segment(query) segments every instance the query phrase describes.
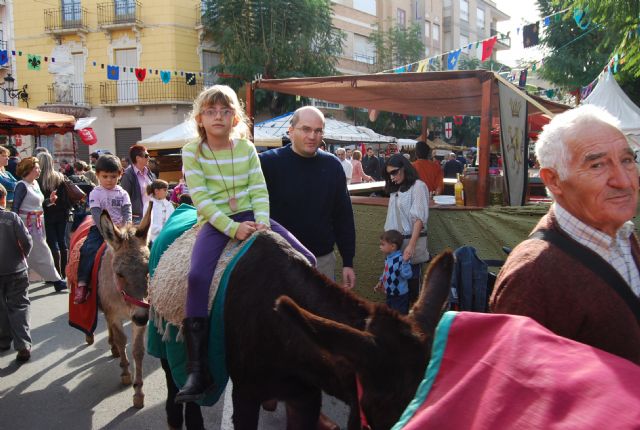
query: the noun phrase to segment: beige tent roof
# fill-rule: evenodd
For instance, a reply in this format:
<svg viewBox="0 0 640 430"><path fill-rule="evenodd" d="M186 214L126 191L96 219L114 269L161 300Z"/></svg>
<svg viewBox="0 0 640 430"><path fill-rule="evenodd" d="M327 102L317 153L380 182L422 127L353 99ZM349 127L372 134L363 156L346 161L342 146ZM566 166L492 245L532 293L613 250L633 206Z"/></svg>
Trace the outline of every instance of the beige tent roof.
<svg viewBox="0 0 640 430"><path fill-rule="evenodd" d="M254 82L254 87L290 94L314 98L350 106L411 115L436 116L467 115L481 116L482 85L486 80L493 79L492 92L492 106L494 114L498 115L498 79L519 92L529 103L529 113L555 113L564 111L570 107L539 98L529 96L493 72L481 70L464 71L360 75L350 75L326 77L280 79L265 79Z"/></svg>
<svg viewBox="0 0 640 430"><path fill-rule="evenodd" d="M45 135L57 133L65 133L73 130L75 122L75 117L68 115L58 114L31 109L0 104L0 134L7 135Z"/></svg>

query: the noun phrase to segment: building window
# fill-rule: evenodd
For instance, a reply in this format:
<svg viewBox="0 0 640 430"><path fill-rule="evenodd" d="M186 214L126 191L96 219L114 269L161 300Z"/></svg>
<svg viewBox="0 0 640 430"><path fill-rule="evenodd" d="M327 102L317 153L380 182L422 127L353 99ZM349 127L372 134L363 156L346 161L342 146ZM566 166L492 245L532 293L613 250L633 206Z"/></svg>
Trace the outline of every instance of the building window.
<svg viewBox="0 0 640 430"><path fill-rule="evenodd" d="M425 21L424 28L424 32L425 38L430 38L431 36L431 25L429 21Z"/></svg>
<svg viewBox="0 0 640 430"><path fill-rule="evenodd" d="M377 15L376 4L376 0L354 0L353 3L353 8L362 12L369 13L367 14L373 15Z"/></svg>
<svg viewBox="0 0 640 430"><path fill-rule="evenodd" d="M220 54L216 52L204 50L202 52L202 63L204 78L204 84L206 88L215 84L217 80L217 75L212 69L216 66L220 64Z"/></svg>
<svg viewBox="0 0 640 430"><path fill-rule="evenodd" d="M485 27L485 11L482 9L478 8L477 11L477 27L481 29L484 29Z"/></svg>
<svg viewBox="0 0 640 430"><path fill-rule="evenodd" d="M313 106L318 107L316 108L336 109L340 109L340 104L333 103L321 100L316 99L312 99Z"/></svg>
<svg viewBox="0 0 640 430"><path fill-rule="evenodd" d="M468 35L460 34L460 47L463 48L467 48L469 44L469 37Z"/></svg>
<svg viewBox="0 0 640 430"><path fill-rule="evenodd" d="M397 11L397 26L404 29L406 26L406 14L405 10L398 8Z"/></svg>
<svg viewBox="0 0 640 430"><path fill-rule="evenodd" d="M432 39L434 42L438 42L440 40L439 35L440 37L440 25L434 23L432 27Z"/></svg>
<svg viewBox="0 0 640 430"><path fill-rule="evenodd" d="M375 47L371 43L367 37L359 34L354 34L354 44L353 59L356 61L363 62L369 64L375 64Z"/></svg>
<svg viewBox="0 0 640 430"><path fill-rule="evenodd" d="M468 0L460 0L460 19L464 21L469 21L469 4Z"/></svg>

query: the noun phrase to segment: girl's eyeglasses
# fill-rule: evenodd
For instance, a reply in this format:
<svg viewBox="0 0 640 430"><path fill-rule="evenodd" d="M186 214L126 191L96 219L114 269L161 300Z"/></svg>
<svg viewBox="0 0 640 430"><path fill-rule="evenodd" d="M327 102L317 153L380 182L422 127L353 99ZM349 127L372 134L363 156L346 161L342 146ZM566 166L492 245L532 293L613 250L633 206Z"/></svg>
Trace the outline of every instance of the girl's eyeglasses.
<svg viewBox="0 0 640 430"><path fill-rule="evenodd" d="M213 109L206 109L202 111L201 110L201 115L209 117L216 117L220 115L224 118L228 118L234 115L235 111L232 109L223 109L219 110Z"/></svg>

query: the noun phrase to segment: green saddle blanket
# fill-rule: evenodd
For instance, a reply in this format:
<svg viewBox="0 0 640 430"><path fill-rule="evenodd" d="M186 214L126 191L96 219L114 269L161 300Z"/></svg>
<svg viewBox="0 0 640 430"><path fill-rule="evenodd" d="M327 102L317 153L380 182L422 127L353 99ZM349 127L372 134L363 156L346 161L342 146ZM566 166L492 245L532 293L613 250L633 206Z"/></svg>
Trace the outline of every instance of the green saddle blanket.
<svg viewBox="0 0 640 430"><path fill-rule="evenodd" d="M216 403L224 391L228 380L228 375L226 367L223 312L227 286L231 273L237 262L249 248L254 241L255 236L244 242L240 250L229 263L222 276L214 299L209 318L208 360L209 370L215 382L215 388L205 396L203 400L197 403L206 406L210 406ZM175 383L180 388L185 384L187 377L186 365L187 361L187 350L178 327L163 320L157 320L149 323L147 331L147 350L150 355L167 360ZM187 205L181 205L169 218L162 231L153 244L149 261L149 271L152 277L162 254L176 239L195 225L197 221L197 213L195 208Z"/></svg>

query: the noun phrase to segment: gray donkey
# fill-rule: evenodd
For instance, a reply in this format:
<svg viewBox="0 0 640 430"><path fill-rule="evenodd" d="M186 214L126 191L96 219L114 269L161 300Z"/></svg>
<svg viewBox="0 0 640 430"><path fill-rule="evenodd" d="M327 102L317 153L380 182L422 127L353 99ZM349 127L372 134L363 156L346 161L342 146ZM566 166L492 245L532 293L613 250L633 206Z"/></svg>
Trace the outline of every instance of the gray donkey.
<svg viewBox="0 0 640 430"><path fill-rule="evenodd" d="M147 303L149 250L147 243L147 235L150 225L152 202L138 227L130 225L119 228L114 225L107 211L103 211L100 218L100 227L108 247L104 254L98 275L98 294L100 308L104 313L108 329L108 339L113 357L120 357L121 377L122 385L128 385L132 383L126 351L127 338L123 328L123 320L132 320L132 351L135 367L133 406L138 409L144 406L142 362L145 351L144 338L149 312ZM93 336L86 336L87 344L93 344Z"/></svg>

